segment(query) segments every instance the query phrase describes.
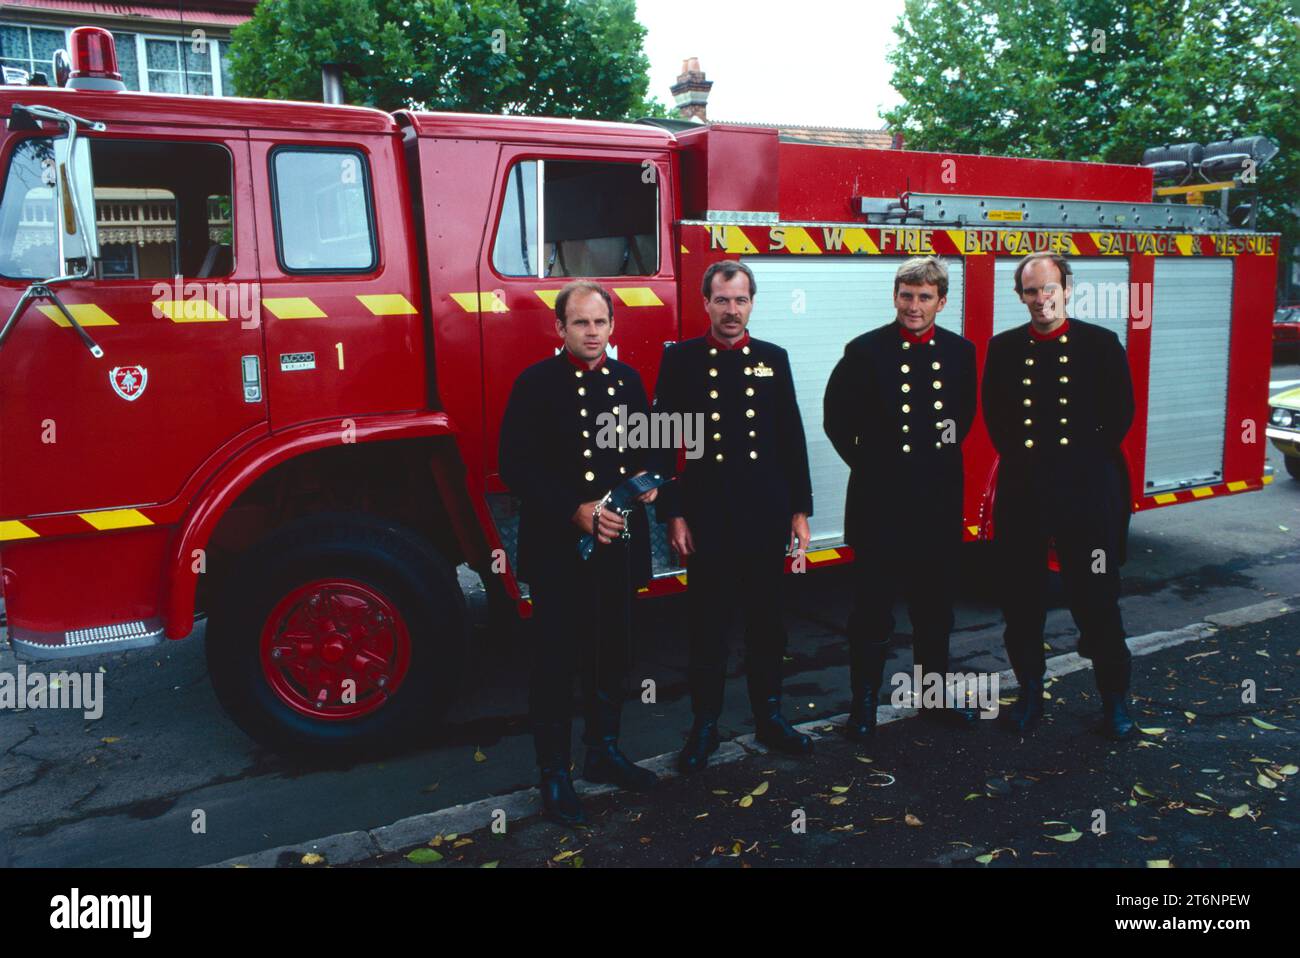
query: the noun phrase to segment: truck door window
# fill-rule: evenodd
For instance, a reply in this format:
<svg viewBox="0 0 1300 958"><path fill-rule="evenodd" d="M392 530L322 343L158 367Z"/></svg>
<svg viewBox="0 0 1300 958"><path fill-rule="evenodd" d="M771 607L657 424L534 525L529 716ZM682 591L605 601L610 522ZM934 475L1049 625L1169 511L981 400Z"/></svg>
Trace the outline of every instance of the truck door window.
<svg viewBox="0 0 1300 958"><path fill-rule="evenodd" d="M284 272L369 272L378 265L369 171L365 156L356 150L285 148L274 150L271 156L272 192L274 198L277 255Z"/></svg>
<svg viewBox="0 0 1300 958"><path fill-rule="evenodd" d="M642 164L545 160L530 160L517 162L509 171L493 253L493 266L501 275L542 277L652 275L658 273L658 189L653 177L648 183ZM539 167L542 198L539 224L537 189Z"/></svg>
<svg viewBox="0 0 1300 958"><path fill-rule="evenodd" d="M177 275L199 278L224 276L232 273L234 262L231 240L231 160L229 152L217 144L95 139L91 141L97 227L102 248L95 275L101 279L171 279ZM58 276L51 138L35 137L16 144L9 166L0 214L0 275L28 279Z"/></svg>

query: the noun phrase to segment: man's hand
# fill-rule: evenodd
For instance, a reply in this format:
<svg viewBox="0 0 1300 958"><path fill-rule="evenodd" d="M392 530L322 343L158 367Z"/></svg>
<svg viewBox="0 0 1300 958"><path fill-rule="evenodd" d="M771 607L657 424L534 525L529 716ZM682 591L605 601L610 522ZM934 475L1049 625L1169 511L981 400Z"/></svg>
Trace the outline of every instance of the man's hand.
<svg viewBox="0 0 1300 958"><path fill-rule="evenodd" d="M693 538L685 519L681 517L669 518L667 531L670 545L680 557L686 557L694 553Z"/></svg>
<svg viewBox="0 0 1300 958"><path fill-rule="evenodd" d="M658 493L657 487L642 494L637 497L638 501L644 504L649 504L655 501ZM649 470L642 470L634 475L644 475Z"/></svg>
<svg viewBox="0 0 1300 958"><path fill-rule="evenodd" d="M599 500L582 504L574 514L572 520L583 532L594 535L598 542L602 544L609 544L621 533L624 523L622 517L612 508L603 508L600 515L600 530L593 529L593 516L595 507L599 504Z"/></svg>
<svg viewBox="0 0 1300 958"><path fill-rule="evenodd" d="M807 515L803 513L797 513L792 516L791 529L791 542L789 548L790 553L797 556L806 552L810 539L810 530Z"/></svg>

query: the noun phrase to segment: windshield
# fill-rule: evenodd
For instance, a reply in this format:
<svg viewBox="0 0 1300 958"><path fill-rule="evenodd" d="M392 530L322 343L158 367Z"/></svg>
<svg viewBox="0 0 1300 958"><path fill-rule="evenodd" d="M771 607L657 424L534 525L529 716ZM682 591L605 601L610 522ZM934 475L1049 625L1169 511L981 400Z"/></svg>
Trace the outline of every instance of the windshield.
<svg viewBox="0 0 1300 958"><path fill-rule="evenodd" d="M58 275L57 254L54 151L52 138L35 136L21 141L14 147L0 202L0 275L13 278L47 279Z"/></svg>

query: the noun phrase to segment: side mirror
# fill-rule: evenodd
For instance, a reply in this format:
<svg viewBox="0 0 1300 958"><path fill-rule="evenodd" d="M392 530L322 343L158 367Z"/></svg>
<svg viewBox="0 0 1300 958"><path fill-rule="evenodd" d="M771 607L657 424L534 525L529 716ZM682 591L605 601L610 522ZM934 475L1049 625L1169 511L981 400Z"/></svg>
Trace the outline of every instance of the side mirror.
<svg viewBox="0 0 1300 958"><path fill-rule="evenodd" d="M63 137L55 140L56 186L56 199L59 229L60 266L66 267L67 260L84 259L86 274L93 268L93 261L100 256L95 210L93 174L89 141L81 137ZM69 150L69 139L73 144Z"/></svg>

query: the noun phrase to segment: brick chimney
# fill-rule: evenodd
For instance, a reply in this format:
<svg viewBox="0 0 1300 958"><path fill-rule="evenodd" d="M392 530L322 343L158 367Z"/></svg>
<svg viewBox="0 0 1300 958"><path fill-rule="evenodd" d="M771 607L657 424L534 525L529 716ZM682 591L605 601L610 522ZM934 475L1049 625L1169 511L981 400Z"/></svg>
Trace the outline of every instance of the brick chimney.
<svg viewBox="0 0 1300 958"><path fill-rule="evenodd" d="M707 121L706 109L709 92L713 83L706 79L697 58L693 57L683 61L682 72L671 89L678 112L684 118L703 123Z"/></svg>

